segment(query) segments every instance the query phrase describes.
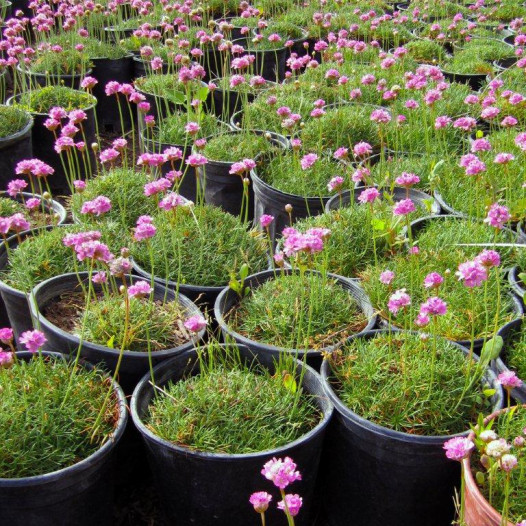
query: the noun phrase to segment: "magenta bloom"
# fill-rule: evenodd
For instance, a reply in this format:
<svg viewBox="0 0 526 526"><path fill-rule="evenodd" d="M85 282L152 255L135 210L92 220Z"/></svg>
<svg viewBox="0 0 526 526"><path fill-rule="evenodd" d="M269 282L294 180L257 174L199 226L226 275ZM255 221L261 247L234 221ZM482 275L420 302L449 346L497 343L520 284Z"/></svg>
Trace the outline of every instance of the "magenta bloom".
<svg viewBox="0 0 526 526"><path fill-rule="evenodd" d="M475 257L475 261L488 268L499 266L501 261L500 256L497 251L491 250L483 250L479 255Z"/></svg>
<svg viewBox="0 0 526 526"><path fill-rule="evenodd" d="M361 192L358 198L358 201L363 204L367 203L371 203L378 199L380 195L379 191L374 187L371 187Z"/></svg>
<svg viewBox="0 0 526 526"><path fill-rule="evenodd" d="M390 285L394 279L395 278L395 274L394 272L389 270L385 270L380 274L379 278L380 282L386 285Z"/></svg>
<svg viewBox="0 0 526 526"><path fill-rule="evenodd" d="M356 157L364 157L370 155L373 151L372 146L368 143L363 141L356 144L353 149L353 152Z"/></svg>
<svg viewBox="0 0 526 526"><path fill-rule="evenodd" d="M416 209L414 202L410 199L403 199L395 204L393 208L393 214L396 216L407 215L415 211Z"/></svg>
<svg viewBox="0 0 526 526"><path fill-rule="evenodd" d="M117 150L113 148L107 148L101 152L99 157L100 161L104 164L108 162L112 162L120 156L120 152Z"/></svg>
<svg viewBox="0 0 526 526"><path fill-rule="evenodd" d="M302 505L302 499L299 495L295 494L286 494L285 497L285 501L280 501L276 506L281 510L286 511L287 508L289 513L293 518L298 514Z"/></svg>
<svg viewBox="0 0 526 526"><path fill-rule="evenodd" d="M208 323L204 317L200 315L194 315L186 320L184 323L185 327L192 332L197 333L206 327Z"/></svg>
<svg viewBox="0 0 526 526"><path fill-rule="evenodd" d="M106 283L107 281L107 276L105 271L100 271L96 273L95 273L92 278L92 282L96 284Z"/></svg>
<svg viewBox="0 0 526 526"><path fill-rule="evenodd" d="M497 154L494 159L494 163L497 164L506 164L514 160L515 158L514 154L506 153L502 152Z"/></svg>
<svg viewBox="0 0 526 526"><path fill-rule="evenodd" d="M274 218L274 216L266 214L263 214L260 218L260 226L261 224L262 228L266 228L273 222Z"/></svg>
<svg viewBox="0 0 526 526"><path fill-rule="evenodd" d="M7 344L12 341L14 336L13 334L13 330L10 328L1 328L0 331L0 341L5 344Z"/></svg>
<svg viewBox="0 0 526 526"><path fill-rule="evenodd" d="M402 173L399 177L398 176L395 180L396 185L404 187L409 187L413 185L417 184L421 181L420 180L419 176L413 173L403 172Z"/></svg>
<svg viewBox="0 0 526 526"><path fill-rule="evenodd" d="M165 191L172 187L172 183L169 179L165 178L160 178L153 181L149 182L144 185L144 196L151 196Z"/></svg>
<svg viewBox="0 0 526 526"><path fill-rule="evenodd" d="M88 76L83 79L81 83L81 87L88 90L92 89L97 83L98 85L98 81L95 77Z"/></svg>
<svg viewBox="0 0 526 526"><path fill-rule="evenodd" d="M388 303L388 307L389 311L395 315L402 309L411 304L410 296L406 293L406 289L399 289L392 294L389 299Z"/></svg>
<svg viewBox="0 0 526 526"><path fill-rule="evenodd" d="M430 319L428 315L423 313L419 313L414 322L416 326L422 327L426 326L430 323Z"/></svg>
<svg viewBox="0 0 526 526"><path fill-rule="evenodd" d="M189 165L193 167L201 166L207 164L207 159L201 154L192 154L187 158L185 162Z"/></svg>
<svg viewBox="0 0 526 526"><path fill-rule="evenodd" d="M297 466L290 457L287 457L283 460L274 458L266 463L265 464L261 472L266 478L274 483L278 488L283 489L296 480L301 480L301 475L299 471L296 471Z"/></svg>
<svg viewBox="0 0 526 526"><path fill-rule="evenodd" d="M171 210L177 207L185 205L185 199L178 194L174 192L169 192L159 203L159 207L164 210L167 211Z"/></svg>
<svg viewBox="0 0 526 526"><path fill-rule="evenodd" d="M498 376L498 380L501 385L506 389L512 389L517 388L522 386L522 380L518 377L514 371L508 371L501 372Z"/></svg>
<svg viewBox="0 0 526 526"><path fill-rule="evenodd" d="M391 120L391 115L385 110L381 109L377 109L372 112L370 117L371 121L383 124L389 123Z"/></svg>
<svg viewBox="0 0 526 526"><path fill-rule="evenodd" d="M447 304L443 300L436 296L431 296L421 305L420 310L420 314L429 315L434 316L445 315L447 311Z"/></svg>
<svg viewBox="0 0 526 526"><path fill-rule="evenodd" d="M129 296L135 298L144 297L150 294L153 290L151 286L148 282L142 280L137 282L128 288L128 292Z"/></svg>
<svg viewBox="0 0 526 526"><path fill-rule="evenodd" d="M75 180L74 182L73 180L73 185L75 188L77 192L81 192L86 189L86 185L85 181L81 180Z"/></svg>
<svg viewBox="0 0 526 526"><path fill-rule="evenodd" d="M331 179L327 185L327 188L329 192L334 192L332 191L340 190L344 183L344 178L340 176L336 176Z"/></svg>
<svg viewBox="0 0 526 526"><path fill-rule="evenodd" d="M490 208L487 216L483 221L496 228L502 229L507 222L512 218L507 207L494 203Z"/></svg>
<svg viewBox="0 0 526 526"><path fill-rule="evenodd" d="M8 195L12 197L16 197L16 195L24 190L28 185L28 183L22 179L14 179L9 182L7 186L7 191Z"/></svg>
<svg viewBox="0 0 526 526"><path fill-rule="evenodd" d="M89 214L99 216L111 210L112 205L110 199L104 196L99 196L94 199L90 201L85 201L81 208L81 214Z"/></svg>
<svg viewBox="0 0 526 526"><path fill-rule="evenodd" d="M148 239L153 238L156 233L156 228L153 224L146 222L140 222L142 223L137 222L137 225L134 231L134 239L139 242Z"/></svg>
<svg viewBox="0 0 526 526"><path fill-rule="evenodd" d="M250 504L254 507L254 510L258 513L264 513L268 508L269 504L273 497L267 492L262 491L260 492L256 492L251 495L249 499Z"/></svg>
<svg viewBox="0 0 526 526"><path fill-rule="evenodd" d="M9 222L9 229L15 232L19 232L30 229L30 224L23 215L22 213L16 213L11 216L7 218Z"/></svg>
<svg viewBox="0 0 526 526"><path fill-rule="evenodd" d="M11 365L14 361L14 355L12 352L8 352L0 350L0 367L7 367Z"/></svg>
<svg viewBox="0 0 526 526"><path fill-rule="evenodd" d="M46 337L41 331L35 330L30 330L22 333L20 337L20 342L24 344L27 350L34 353L38 351L47 341Z"/></svg>
<svg viewBox="0 0 526 526"><path fill-rule="evenodd" d="M104 244L98 241L88 241L74 246L75 251L77 255L77 259L80 261L84 261L86 259L101 261L107 263L113 259L113 256L110 251L108 247Z"/></svg>
<svg viewBox="0 0 526 526"><path fill-rule="evenodd" d="M318 155L313 153L309 153L304 156L303 157L300 162L302 170L306 170L310 168L311 168L318 159Z"/></svg>
<svg viewBox="0 0 526 526"><path fill-rule="evenodd" d="M444 279L440 274L436 272L432 272L425 277L424 282L424 287L430 289L438 288L444 281Z"/></svg>
<svg viewBox="0 0 526 526"><path fill-rule="evenodd" d="M499 464L502 469L507 472L509 472L516 468L518 464L518 460L516 456L511 454L504 454L499 460Z"/></svg>
<svg viewBox="0 0 526 526"><path fill-rule="evenodd" d="M473 449L475 445L472 441L467 438L463 437L457 437L447 440L443 447L446 451L447 458L458 461L468 457L469 453Z"/></svg>
<svg viewBox="0 0 526 526"><path fill-rule="evenodd" d="M454 274L458 277L459 281L463 281L465 286L472 288L478 286L480 286L482 282L488 279L487 269L478 262L474 260L459 264L458 271Z"/></svg>

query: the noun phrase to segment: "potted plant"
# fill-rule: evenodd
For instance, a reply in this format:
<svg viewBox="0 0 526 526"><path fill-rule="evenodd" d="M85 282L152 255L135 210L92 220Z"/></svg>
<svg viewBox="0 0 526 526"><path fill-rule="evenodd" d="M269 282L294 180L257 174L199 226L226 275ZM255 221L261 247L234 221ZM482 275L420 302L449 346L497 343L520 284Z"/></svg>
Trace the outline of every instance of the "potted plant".
<svg viewBox="0 0 526 526"><path fill-rule="evenodd" d="M146 444L149 462L156 476L156 484L167 519L204 524L239 525L255 522L254 510L248 502L248 495L261 488L261 467L268 461L277 462L277 457L294 457L292 468L301 470L302 476L296 475L295 489L303 496L303 506L295 524L311 525L316 517L315 480L324 432L332 413L332 406L321 394L320 377L310 368L293 359L277 361L268 356L231 343L223 346L213 343L204 348L197 348L162 364L155 369L156 385L152 386L146 377L135 389L131 404L133 419ZM195 486L215 488L206 498L207 506L195 494ZM276 509L268 509L269 521L283 519L283 513ZM181 499L172 499L175 492Z"/></svg>
<svg viewBox="0 0 526 526"><path fill-rule="evenodd" d="M123 392L117 384L91 365L72 363L59 354L39 350L45 340L43 334L36 331L28 331L24 339L28 351L16 352L2 351L2 365L0 372L3 391L2 421L9 424L2 427L2 438L7 447L0 458L0 515L11 524L23 524L37 520L42 524L53 524L66 516L77 524L86 526L96 520L99 525L112 524L113 459L116 446L122 438L127 419L127 409ZM9 329L2 329L3 341L9 342ZM30 384L32 389L23 389Z"/></svg>
<svg viewBox="0 0 526 526"><path fill-rule="evenodd" d="M32 136L31 132L33 125L33 119L29 113L21 109L2 105L0 108L0 149L1 154L0 167L2 176L0 184L2 189L6 190L8 182L12 179L15 172L16 164L23 159L27 159L32 157Z"/></svg>
<svg viewBox="0 0 526 526"><path fill-rule="evenodd" d="M374 331L350 338L340 349L328 356L321 367L325 393L336 406L335 418L329 432L324 465L324 506L330 524L338 524L349 519L373 525L388 523L395 525L425 523L431 525L443 524L454 519L454 508L451 495L458 476L458 469L443 457L442 445L448 436L458 436L477 412L487 407L500 408L503 400L502 393L495 376L487 367L490 358L489 353L480 361L468 357L469 351L441 338L433 330L425 338L410 332ZM441 316L436 309L432 318Z"/></svg>

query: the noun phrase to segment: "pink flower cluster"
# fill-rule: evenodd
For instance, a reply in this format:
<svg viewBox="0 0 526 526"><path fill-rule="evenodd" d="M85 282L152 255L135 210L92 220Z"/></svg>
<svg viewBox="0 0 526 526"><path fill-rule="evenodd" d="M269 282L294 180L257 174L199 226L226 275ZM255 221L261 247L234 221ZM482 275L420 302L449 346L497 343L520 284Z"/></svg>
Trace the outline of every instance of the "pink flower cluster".
<svg viewBox="0 0 526 526"><path fill-rule="evenodd" d="M331 232L329 229L319 228L312 228L303 233L298 232L297 230L291 227L288 227L283 230L283 252L287 257L291 257L303 252L304 253L314 254L322 251L324 246L324 241L329 237Z"/></svg>

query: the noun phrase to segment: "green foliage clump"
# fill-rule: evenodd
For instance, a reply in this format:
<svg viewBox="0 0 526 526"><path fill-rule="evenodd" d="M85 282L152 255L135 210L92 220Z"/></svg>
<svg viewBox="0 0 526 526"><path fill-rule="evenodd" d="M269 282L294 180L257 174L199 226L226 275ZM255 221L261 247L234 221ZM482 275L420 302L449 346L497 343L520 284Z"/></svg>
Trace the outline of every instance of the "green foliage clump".
<svg viewBox="0 0 526 526"><path fill-rule="evenodd" d="M398 431L418 435L436 436L464 432L467 422L473 421L479 412L489 408L487 404L481 404L482 390L479 385L464 394L465 378L469 363L462 351L443 339L436 340L436 362L432 367L434 338L423 341L418 335L403 333L391 333L385 332L370 338L357 338L348 342L329 358L333 375L332 383L340 398L345 405L360 416L381 426ZM431 372L434 368L434 377L431 385Z"/></svg>
<svg viewBox="0 0 526 526"><path fill-rule="evenodd" d="M49 86L21 93L18 104L28 111L43 114L48 113L52 107L59 106L68 111L75 109L86 109L96 103L96 98L87 93L79 91L63 86Z"/></svg>
<svg viewBox="0 0 526 526"><path fill-rule="evenodd" d="M0 197L0 217L5 217L10 216L16 213L21 213L25 215L26 214L26 210L22 203L8 197Z"/></svg>
<svg viewBox="0 0 526 526"><path fill-rule="evenodd" d="M32 73L41 73L55 76L64 75L73 75L85 72L89 68L89 63L85 55L73 49L67 49L57 53L50 51L37 55L36 59L32 61L29 68Z"/></svg>
<svg viewBox="0 0 526 526"><path fill-rule="evenodd" d="M506 347L506 364L517 373L518 377L522 379L526 377L526 330L521 330L517 336L513 339L510 342Z"/></svg>
<svg viewBox="0 0 526 526"><path fill-rule="evenodd" d="M28 113L15 106L2 106L0 108L0 138L6 138L19 132L27 125L30 119Z"/></svg>
<svg viewBox="0 0 526 526"><path fill-rule="evenodd" d="M163 144L180 145L191 144L191 139L184 129L190 120L187 113L177 112L160 121L157 128L154 128L153 139ZM225 124L221 123L218 118L213 115L206 113L202 113L199 120L199 124L201 128L197 134L197 138L207 137L219 133L219 131L228 128Z"/></svg>
<svg viewBox="0 0 526 526"><path fill-rule="evenodd" d="M248 454L277 448L293 442L314 428L321 418L313 398L300 387L295 391L284 380L284 374L290 375L290 369L286 371L278 366L278 371L273 375L266 369L255 364L251 366L243 365L237 360L220 356L213 358L219 362L209 366L200 360L200 372L175 383L170 382L163 388L164 394L157 394L150 404L147 425L157 436L183 447L204 452L228 454Z"/></svg>
<svg viewBox="0 0 526 526"><path fill-rule="evenodd" d="M261 284L242 300L229 319L229 326L247 338L258 342L288 349L322 349L343 341L350 335L362 331L367 324L367 318L352 295L335 281L318 273L308 273L303 276L299 274L286 275L282 274Z"/></svg>
<svg viewBox="0 0 526 526"><path fill-rule="evenodd" d="M230 274L246 263L253 274L267 268L266 244L262 235L255 231L247 231L245 225L236 217L214 206L204 205L194 207L186 206L177 208L169 212L159 212L153 220L158 232L148 243L133 244L131 248L132 256L143 269L151 271L150 249L153 256L153 272L156 277L188 284L203 286L224 286L228 283Z"/></svg>
<svg viewBox="0 0 526 526"><path fill-rule="evenodd" d="M0 436L3 446L0 452L0 477L12 479L41 475L69 467L95 453L107 440L114 429L118 413L116 396L111 397L103 415L99 429L92 441L92 428L102 407L109 388L109 380L102 377L97 370L74 369L62 359L42 359L36 358L27 363L18 360L11 368L0 368L0 383L2 390L0 401ZM67 401L61 404L69 390ZM74 378L70 386L71 374Z"/></svg>
<svg viewBox="0 0 526 526"><path fill-rule="evenodd" d="M253 159L260 154L266 154L276 146L263 134L259 135L248 131L237 133L226 133L218 135L209 139L203 151L204 155L210 160L228 162L236 162L246 158Z"/></svg>
<svg viewBox="0 0 526 526"><path fill-rule="evenodd" d="M411 42L408 42L405 46L408 51L408 55L420 63L428 63L432 64L440 62L445 59L447 54L443 46L440 44L431 40L415 40Z"/></svg>

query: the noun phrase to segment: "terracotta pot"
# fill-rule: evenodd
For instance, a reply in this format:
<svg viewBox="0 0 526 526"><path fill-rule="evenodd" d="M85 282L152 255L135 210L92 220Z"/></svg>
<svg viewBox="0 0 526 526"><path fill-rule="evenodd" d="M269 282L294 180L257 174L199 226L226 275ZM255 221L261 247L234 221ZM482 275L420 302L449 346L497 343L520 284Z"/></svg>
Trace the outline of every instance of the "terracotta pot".
<svg viewBox="0 0 526 526"><path fill-rule="evenodd" d="M464 496L465 502L465 522L466 526L503 526L501 514L496 511L489 503L480 491L471 471L471 455L462 461L465 484ZM486 424L504 412L508 412L506 408L493 413L484 420L485 425ZM470 432L469 438L474 439L474 433ZM507 526L514 526L511 522L507 521ZM526 408L526 404L522 406Z"/></svg>

